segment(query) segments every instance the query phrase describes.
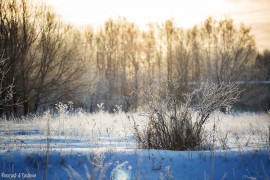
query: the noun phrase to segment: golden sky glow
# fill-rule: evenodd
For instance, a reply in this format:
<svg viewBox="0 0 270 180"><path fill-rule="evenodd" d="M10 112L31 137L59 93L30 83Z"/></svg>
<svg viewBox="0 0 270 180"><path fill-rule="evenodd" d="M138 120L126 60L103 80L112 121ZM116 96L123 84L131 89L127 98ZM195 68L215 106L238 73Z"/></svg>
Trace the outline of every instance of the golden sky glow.
<svg viewBox="0 0 270 180"><path fill-rule="evenodd" d="M57 13L62 16L63 20L70 22L76 25L85 25L90 24L94 26L98 26L103 24L109 17L116 18L119 16L126 17L128 21L131 21L142 27L149 22L163 22L168 19L173 18L178 25L187 28L204 21L207 17L212 16L215 18L229 17L234 19L236 23L242 22L252 27L252 32L255 36L258 49L270 48L270 0L45 0L47 4L52 5Z"/></svg>

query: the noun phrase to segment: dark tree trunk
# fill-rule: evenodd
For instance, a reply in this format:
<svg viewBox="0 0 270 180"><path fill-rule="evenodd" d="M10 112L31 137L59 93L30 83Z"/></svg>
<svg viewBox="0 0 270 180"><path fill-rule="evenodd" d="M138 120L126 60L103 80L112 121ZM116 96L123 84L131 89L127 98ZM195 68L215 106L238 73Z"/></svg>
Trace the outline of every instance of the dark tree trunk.
<svg viewBox="0 0 270 180"><path fill-rule="evenodd" d="M24 112L24 116L26 116L29 112L29 102L27 100L23 102Z"/></svg>
<svg viewBox="0 0 270 180"><path fill-rule="evenodd" d="M12 114L15 118L16 117L18 112L17 105L17 99L16 94L13 94L13 103L12 108L13 106L12 110Z"/></svg>

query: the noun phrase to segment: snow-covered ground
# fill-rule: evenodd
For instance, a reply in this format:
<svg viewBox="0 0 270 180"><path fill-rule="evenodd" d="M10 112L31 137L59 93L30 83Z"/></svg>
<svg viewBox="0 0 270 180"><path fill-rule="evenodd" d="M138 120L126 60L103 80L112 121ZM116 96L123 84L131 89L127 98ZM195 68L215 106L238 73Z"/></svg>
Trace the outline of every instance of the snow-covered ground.
<svg viewBox="0 0 270 180"><path fill-rule="evenodd" d="M43 179L45 173L47 179L116 179L238 179L269 179L270 175L269 143L268 138L269 115L265 114L239 113L226 114L214 113L205 128L209 136L209 142L214 139L215 151L186 151L146 150L138 149L134 138L131 117L139 124L139 128L146 127L148 119L143 113L126 114L122 112L111 114L104 112L100 112L93 114L87 114L82 112L70 113L61 110L59 115L53 115L46 113L42 116L35 116L22 119L15 119L9 120L1 119L0 130L0 179L6 178ZM216 128L213 132L214 123Z"/></svg>

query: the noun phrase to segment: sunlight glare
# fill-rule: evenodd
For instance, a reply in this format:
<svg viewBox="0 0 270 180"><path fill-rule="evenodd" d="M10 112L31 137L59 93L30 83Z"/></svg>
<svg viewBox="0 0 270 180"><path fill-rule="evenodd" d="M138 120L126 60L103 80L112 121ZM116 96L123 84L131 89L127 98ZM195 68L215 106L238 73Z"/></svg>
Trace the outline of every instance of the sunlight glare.
<svg viewBox="0 0 270 180"><path fill-rule="evenodd" d="M269 24L270 26L270 13L269 9L270 5L270 0L260 0L256 1L250 0L200 0L125 0L99 0L97 1L91 0L38 0L36 1L43 1L52 6L53 6L57 14L61 16L64 21L79 26L85 26L90 25L95 28L97 28L103 25L105 21L111 18L115 19L119 17L124 17L129 21L133 22L142 29L146 28L148 23L163 23L167 20L173 18L175 23L184 28L189 28L201 23L210 16L212 16L216 19L221 19L225 17L232 18L234 19L236 23L244 23L249 26L252 26L253 32L257 34L256 38L259 48L268 48L270 44Z"/></svg>
<svg viewBox="0 0 270 180"><path fill-rule="evenodd" d="M115 180L129 180L129 177L127 173L121 169L117 171L117 176L116 174Z"/></svg>
<svg viewBox="0 0 270 180"><path fill-rule="evenodd" d="M161 1L149 0L148 1L142 0L113 0L115 1L107 0L102 0L96 1L90 0L46 0L47 3L55 7L56 12L61 15L64 20L73 23L71 24L81 25L90 24L101 25L109 18L126 17L130 21L134 22L142 27L151 22L163 22L168 19L172 18L181 26L185 28L191 27L195 24L197 24L201 22L210 16L215 16L221 14L219 13L228 9L225 0L207 0L203 1L199 0L180 1L174 0Z"/></svg>

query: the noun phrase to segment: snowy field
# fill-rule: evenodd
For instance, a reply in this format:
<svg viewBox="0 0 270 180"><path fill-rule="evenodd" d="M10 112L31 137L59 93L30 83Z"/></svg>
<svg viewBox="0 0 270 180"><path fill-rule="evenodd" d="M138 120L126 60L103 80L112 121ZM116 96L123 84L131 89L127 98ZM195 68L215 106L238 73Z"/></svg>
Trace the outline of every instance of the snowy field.
<svg viewBox="0 0 270 180"><path fill-rule="evenodd" d="M205 127L209 143L213 145L214 150L195 151L142 150L138 149L133 133L133 123L131 119L136 120L140 128L146 127L148 120L144 113L126 114L122 112L111 114L102 111L94 114L89 114L81 112L69 113L62 109L56 116L46 112L43 116L34 116L22 119L1 119L0 130L0 167L1 179L106 179L196 179L269 179L270 175L269 142L268 128L270 119L268 114L239 113L225 114L219 112L212 114L210 121Z"/></svg>

